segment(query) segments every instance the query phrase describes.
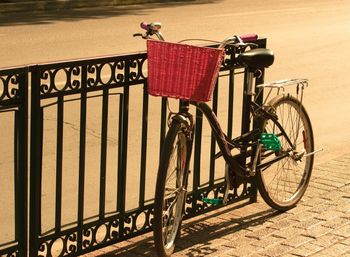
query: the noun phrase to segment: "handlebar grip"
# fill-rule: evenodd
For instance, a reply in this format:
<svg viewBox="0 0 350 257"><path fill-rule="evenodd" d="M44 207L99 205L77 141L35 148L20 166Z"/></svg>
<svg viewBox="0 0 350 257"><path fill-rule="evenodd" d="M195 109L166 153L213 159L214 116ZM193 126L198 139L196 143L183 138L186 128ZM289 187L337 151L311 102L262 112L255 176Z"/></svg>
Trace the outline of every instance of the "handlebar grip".
<svg viewBox="0 0 350 257"><path fill-rule="evenodd" d="M140 27L145 30L148 30L149 26L146 22L141 22Z"/></svg>
<svg viewBox="0 0 350 257"><path fill-rule="evenodd" d="M254 33L249 33L251 34L245 34L240 36L241 40L245 43L251 42L255 42L258 38L258 35Z"/></svg>

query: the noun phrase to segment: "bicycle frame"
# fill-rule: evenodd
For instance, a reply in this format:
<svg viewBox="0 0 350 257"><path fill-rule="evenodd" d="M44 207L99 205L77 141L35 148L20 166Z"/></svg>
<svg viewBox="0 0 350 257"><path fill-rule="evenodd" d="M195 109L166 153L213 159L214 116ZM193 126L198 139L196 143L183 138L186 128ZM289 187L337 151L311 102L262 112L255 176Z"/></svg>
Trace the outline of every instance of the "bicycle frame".
<svg viewBox="0 0 350 257"><path fill-rule="evenodd" d="M189 105L193 105L202 112L208 121L220 150L220 153L216 154L217 159L221 155L229 166L229 175L232 176L247 177L255 175L255 170L260 170L273 164L289 156L288 152L279 154L274 158L264 163L257 163L257 160L254 158L252 167L246 167L245 163L239 163L237 156L245 159L248 157L253 157L258 156L260 150L259 145L259 135L263 132L259 129L255 129L251 130L246 128L246 133L233 139L228 138L226 134L223 131L216 115L208 104L203 102L181 101L180 104L180 110L176 115L177 119L185 121L192 116L189 112ZM255 101L252 100L253 92L253 74L249 71L246 80L246 92L244 105L249 106L248 111L259 113L254 115L254 119L270 119L277 126L288 143L292 151L295 147L288 136L284 129L275 116L266 110ZM239 148L241 153L237 155L232 155L230 151L234 148ZM252 147L252 149L247 151L247 147Z"/></svg>

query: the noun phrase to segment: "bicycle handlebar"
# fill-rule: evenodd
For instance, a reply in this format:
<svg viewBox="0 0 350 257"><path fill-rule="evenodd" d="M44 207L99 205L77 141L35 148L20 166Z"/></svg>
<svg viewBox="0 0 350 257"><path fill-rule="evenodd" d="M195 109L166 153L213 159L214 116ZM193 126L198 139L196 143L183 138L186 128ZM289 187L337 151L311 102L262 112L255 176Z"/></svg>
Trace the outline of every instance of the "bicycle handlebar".
<svg viewBox="0 0 350 257"><path fill-rule="evenodd" d="M149 23L145 22L141 22L140 25L141 28L146 31L145 35L139 34L134 34L134 36L141 36L145 39L146 39L155 34L159 39L164 41L164 39L160 31L161 27L161 23L159 22L155 22ZM223 46L230 42L231 43L233 43L233 41L237 41L234 43L242 44L255 42L258 38L258 35L254 33L249 33L251 34L246 34L239 36L235 36L222 42Z"/></svg>
<svg viewBox="0 0 350 257"><path fill-rule="evenodd" d="M258 35L253 33L248 34L240 35L239 38L245 43L251 42L255 42L258 38Z"/></svg>
<svg viewBox="0 0 350 257"><path fill-rule="evenodd" d="M141 22L140 27L145 30L148 30L149 25L145 22Z"/></svg>

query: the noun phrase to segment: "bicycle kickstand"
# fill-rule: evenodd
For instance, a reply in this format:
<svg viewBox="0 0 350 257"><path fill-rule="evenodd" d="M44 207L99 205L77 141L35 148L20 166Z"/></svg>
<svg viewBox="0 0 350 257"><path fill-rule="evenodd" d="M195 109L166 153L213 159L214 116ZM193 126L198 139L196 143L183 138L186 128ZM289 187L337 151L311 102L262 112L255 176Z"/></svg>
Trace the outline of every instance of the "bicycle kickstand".
<svg viewBox="0 0 350 257"><path fill-rule="evenodd" d="M225 205L226 205L228 201L228 197L230 189L234 188L233 187L230 182L229 175L229 169L230 168L226 167L225 172L225 176L226 186L224 196L222 203Z"/></svg>
<svg viewBox="0 0 350 257"><path fill-rule="evenodd" d="M228 200L229 191L230 189L228 183L227 184L225 190L224 197L222 201L222 204L225 205L227 204Z"/></svg>
<svg viewBox="0 0 350 257"><path fill-rule="evenodd" d="M215 205L225 205L227 204L229 199L228 198L230 189L234 188L233 187L231 184L228 175L229 177L228 167L225 172L226 187L225 190L224 197L222 198L205 198L207 197L202 198L202 201L208 204Z"/></svg>

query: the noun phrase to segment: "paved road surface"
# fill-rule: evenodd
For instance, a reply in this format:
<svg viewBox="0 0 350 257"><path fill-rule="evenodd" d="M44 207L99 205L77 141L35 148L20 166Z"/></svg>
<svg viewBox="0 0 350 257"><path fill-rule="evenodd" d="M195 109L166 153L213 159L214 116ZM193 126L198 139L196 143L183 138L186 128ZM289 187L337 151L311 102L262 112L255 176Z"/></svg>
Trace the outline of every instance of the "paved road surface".
<svg viewBox="0 0 350 257"><path fill-rule="evenodd" d="M104 55L126 52L138 51L144 48L144 42L130 37L133 33L139 31L138 25L140 21L162 21L164 34L169 41L177 41L184 38L198 38L221 39L233 33L237 34L253 32L268 38L268 46L273 49L276 55L276 61L273 67L268 71L267 80L294 77L305 77L310 79L311 87L307 91L306 104L313 122L318 147L326 150L319 154L317 160L324 160L336 156L349 149L350 135L348 128L350 124L350 116L346 114L350 103L346 98L350 91L347 74L350 69L350 50L348 46L350 41L350 17L348 13L350 6L349 1L312 0L305 2L289 0L282 1L276 0L267 2L255 1L214 1L204 4L145 5L118 9L98 9L49 14L11 15L0 17L0 67L25 64Z"/></svg>

